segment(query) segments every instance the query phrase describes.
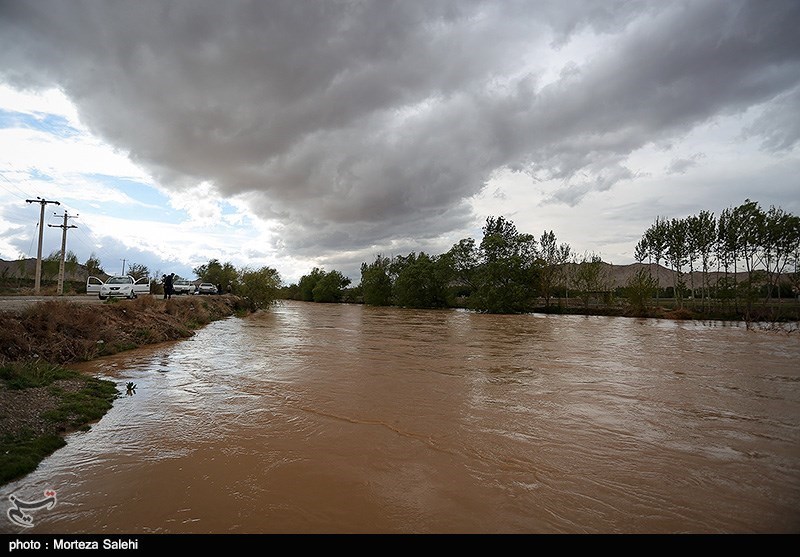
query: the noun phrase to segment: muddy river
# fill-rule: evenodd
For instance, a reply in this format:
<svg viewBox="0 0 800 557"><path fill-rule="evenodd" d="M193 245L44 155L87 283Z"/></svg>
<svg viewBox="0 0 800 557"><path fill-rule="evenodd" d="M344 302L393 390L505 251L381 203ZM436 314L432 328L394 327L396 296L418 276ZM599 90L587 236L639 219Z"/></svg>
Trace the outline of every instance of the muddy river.
<svg viewBox="0 0 800 557"><path fill-rule="evenodd" d="M82 365L82 369L115 380L122 391L129 380L137 384L136 395L118 398L112 410L89 431L70 434L67 446L45 460L35 472L0 489L4 515L11 494L33 501L49 488L57 491L57 505L32 512L35 527L24 530L0 516L0 532L53 533L220 532L800 532L800 334L749 331L736 325L578 316L489 316L460 311L424 311L286 302L262 314L212 323L188 340L139 350Z"/></svg>

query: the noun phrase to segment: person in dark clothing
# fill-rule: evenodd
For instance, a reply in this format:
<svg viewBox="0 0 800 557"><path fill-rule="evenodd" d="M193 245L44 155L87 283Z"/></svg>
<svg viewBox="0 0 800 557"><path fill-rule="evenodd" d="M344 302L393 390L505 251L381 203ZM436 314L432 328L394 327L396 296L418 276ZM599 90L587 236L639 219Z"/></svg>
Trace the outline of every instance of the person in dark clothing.
<svg viewBox="0 0 800 557"><path fill-rule="evenodd" d="M173 292L173 287L174 273L172 273L165 277L164 284L164 292L165 290L164 299L171 299Z"/></svg>

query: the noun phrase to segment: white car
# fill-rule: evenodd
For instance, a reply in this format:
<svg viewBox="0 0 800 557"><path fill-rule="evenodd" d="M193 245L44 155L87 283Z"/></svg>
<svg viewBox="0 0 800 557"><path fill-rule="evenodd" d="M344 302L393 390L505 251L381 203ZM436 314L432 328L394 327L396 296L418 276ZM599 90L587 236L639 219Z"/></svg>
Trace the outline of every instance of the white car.
<svg viewBox="0 0 800 557"><path fill-rule="evenodd" d="M201 283L198 288L198 294L217 294L217 289L213 284L209 283Z"/></svg>
<svg viewBox="0 0 800 557"><path fill-rule="evenodd" d="M103 284L99 286L98 296L102 301L110 297L124 297L132 299L136 298L140 294L146 294L150 293L150 282L148 277L143 277L137 281L130 276L112 276ZM87 282L87 291L89 286Z"/></svg>
<svg viewBox="0 0 800 557"><path fill-rule="evenodd" d="M186 280L180 279L173 282L173 292L175 295L186 294L192 294L195 290L195 286L193 282Z"/></svg>

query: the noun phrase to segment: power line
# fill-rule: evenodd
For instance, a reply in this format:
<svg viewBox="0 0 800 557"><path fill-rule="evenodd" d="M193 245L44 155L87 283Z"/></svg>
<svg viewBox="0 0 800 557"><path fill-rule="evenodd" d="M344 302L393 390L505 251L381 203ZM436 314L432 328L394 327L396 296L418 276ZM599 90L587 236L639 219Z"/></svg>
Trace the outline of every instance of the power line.
<svg viewBox="0 0 800 557"><path fill-rule="evenodd" d="M116 258L105 250L99 247L100 241L93 232L89 228L89 234L85 233L84 228L80 228L75 231L80 235L84 237L88 243L88 246L91 252L94 253L102 259L109 260Z"/></svg>
<svg viewBox="0 0 800 557"><path fill-rule="evenodd" d="M34 186L33 182L29 178L30 173L19 169L9 160L4 163L11 167L13 171L26 177L22 179L22 183L27 183L28 186L35 190L39 190L39 188ZM37 197L41 197L41 192L35 191ZM23 191L19 187L15 185L19 191ZM10 184L11 182L6 178L8 177L3 176Z"/></svg>
<svg viewBox="0 0 800 557"><path fill-rule="evenodd" d="M36 237L35 233L33 234L31 238L31 243L28 250L25 255L27 256L31 254L32 252L32 248L34 240ZM35 231L38 227L39 223L34 224L34 229Z"/></svg>
<svg viewBox="0 0 800 557"><path fill-rule="evenodd" d="M4 189L13 195L22 199L29 197L29 195L22 190L3 173L3 171L0 171L0 176L7 182L16 189L18 193L12 191L3 186L3 190Z"/></svg>

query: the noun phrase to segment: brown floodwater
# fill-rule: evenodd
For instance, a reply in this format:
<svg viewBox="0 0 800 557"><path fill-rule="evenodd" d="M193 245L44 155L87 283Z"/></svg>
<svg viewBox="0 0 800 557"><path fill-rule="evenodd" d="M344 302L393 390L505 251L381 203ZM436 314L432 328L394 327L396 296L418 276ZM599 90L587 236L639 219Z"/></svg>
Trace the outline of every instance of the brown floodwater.
<svg viewBox="0 0 800 557"><path fill-rule="evenodd" d="M198 532L800 532L800 334L752 331L725 324L576 316L491 316L459 311L430 311L286 302L270 310L244 319L233 318L208 325L191 339L126 353L81 365L82 369L115 380L122 391L129 380L137 384L136 395L118 398L112 410L88 432L70 434L67 446L48 458L29 476L0 488L0 499L7 508L9 494L33 501L48 487L58 492L54 508L32 511L35 527L25 530L0 517L0 531L33 533Z"/></svg>

